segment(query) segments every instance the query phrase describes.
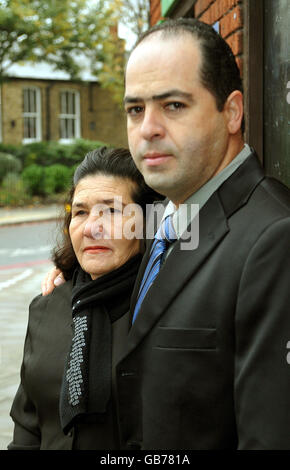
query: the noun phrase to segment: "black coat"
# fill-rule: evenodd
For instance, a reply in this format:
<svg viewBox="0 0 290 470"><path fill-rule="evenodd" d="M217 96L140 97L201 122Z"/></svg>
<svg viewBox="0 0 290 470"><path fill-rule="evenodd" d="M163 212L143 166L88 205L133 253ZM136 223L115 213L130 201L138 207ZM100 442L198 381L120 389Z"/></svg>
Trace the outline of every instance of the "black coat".
<svg viewBox="0 0 290 470"><path fill-rule="evenodd" d="M28 327L25 341L24 354L21 370L21 383L15 397L11 411L11 416L15 423L13 440L9 446L9 450L57 450L72 449L76 450L119 449L118 427L116 423L116 412L114 406L114 399L110 401L109 409L103 423L96 423L79 425L69 435L65 436L61 428L59 416L59 397L65 361L71 345L72 335L71 293L72 285L70 281L57 288L49 295L44 297L40 295L33 300L30 306ZM125 336L122 330L129 323L126 315L114 323L112 328L113 340L113 364L118 354L118 339Z"/></svg>
<svg viewBox="0 0 290 470"><path fill-rule="evenodd" d="M128 335L117 370L117 377L122 446L127 449L290 449L290 367L289 363L290 323L290 191L274 179L266 178L255 155L251 155L212 196L200 212L200 232L198 249L191 251L182 251L178 240L144 300L137 317ZM133 294L131 309L133 313L140 282L149 256L148 249L143 259Z"/></svg>

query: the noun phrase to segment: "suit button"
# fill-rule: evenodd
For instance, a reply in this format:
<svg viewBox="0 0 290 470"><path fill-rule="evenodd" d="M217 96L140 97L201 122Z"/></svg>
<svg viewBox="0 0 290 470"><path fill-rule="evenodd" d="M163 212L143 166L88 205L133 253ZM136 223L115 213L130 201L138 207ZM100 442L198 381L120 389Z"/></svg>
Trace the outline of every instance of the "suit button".
<svg viewBox="0 0 290 470"><path fill-rule="evenodd" d="M121 372L121 377L133 376L135 375L134 372L124 371Z"/></svg>

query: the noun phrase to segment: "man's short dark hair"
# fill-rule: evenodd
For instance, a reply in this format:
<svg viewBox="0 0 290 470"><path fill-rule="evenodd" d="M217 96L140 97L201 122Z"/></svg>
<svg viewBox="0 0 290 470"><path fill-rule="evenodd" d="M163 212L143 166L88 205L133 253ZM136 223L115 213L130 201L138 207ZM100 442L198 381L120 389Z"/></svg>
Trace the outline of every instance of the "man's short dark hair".
<svg viewBox="0 0 290 470"><path fill-rule="evenodd" d="M232 51L230 47L224 39L209 25L193 18L180 18L176 20L170 19L152 27L138 38L133 50L146 38L159 31L164 38L179 35L185 32L189 32L198 42L201 48L202 62L200 72L200 81L205 88L212 93L216 100L217 109L221 112L228 97L234 90L240 90L243 94L243 85L239 69ZM244 132L245 123L243 118L241 129Z"/></svg>

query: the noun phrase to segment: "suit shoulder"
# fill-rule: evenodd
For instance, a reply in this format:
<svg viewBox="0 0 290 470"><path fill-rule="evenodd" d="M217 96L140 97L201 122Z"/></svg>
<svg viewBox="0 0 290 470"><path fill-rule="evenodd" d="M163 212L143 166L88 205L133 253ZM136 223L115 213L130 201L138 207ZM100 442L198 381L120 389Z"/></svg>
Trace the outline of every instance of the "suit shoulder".
<svg viewBox="0 0 290 470"><path fill-rule="evenodd" d="M271 177L265 177L261 182L259 186L261 195L267 204L269 210L273 210L278 213L280 213L281 217L290 217L290 190L282 183L276 179Z"/></svg>
<svg viewBox="0 0 290 470"><path fill-rule="evenodd" d="M261 184L262 187L269 196L271 198L276 201L277 204L283 206L290 214L290 189L285 185L283 183L272 177L265 177Z"/></svg>
<svg viewBox="0 0 290 470"><path fill-rule="evenodd" d="M30 314L38 312L42 312L48 309L56 309L60 314L63 307L67 306L71 304L71 298L72 282L68 281L63 284L57 287L49 294L44 297L41 293L33 299L30 305Z"/></svg>
<svg viewBox="0 0 290 470"><path fill-rule="evenodd" d="M71 302L72 282L70 279L69 281L67 281L63 284L55 288L51 294L51 298L57 300L61 298L61 299L65 299L67 301Z"/></svg>

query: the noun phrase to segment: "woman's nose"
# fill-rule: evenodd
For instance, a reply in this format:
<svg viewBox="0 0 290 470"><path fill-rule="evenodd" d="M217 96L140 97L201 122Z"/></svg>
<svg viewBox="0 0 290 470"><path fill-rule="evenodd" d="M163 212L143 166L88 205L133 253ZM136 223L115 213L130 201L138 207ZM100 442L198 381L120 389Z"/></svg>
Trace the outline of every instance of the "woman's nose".
<svg viewBox="0 0 290 470"><path fill-rule="evenodd" d="M100 219L95 217L90 217L86 223L84 229L83 233L86 237L94 239L98 239L102 237L103 235L103 225Z"/></svg>

